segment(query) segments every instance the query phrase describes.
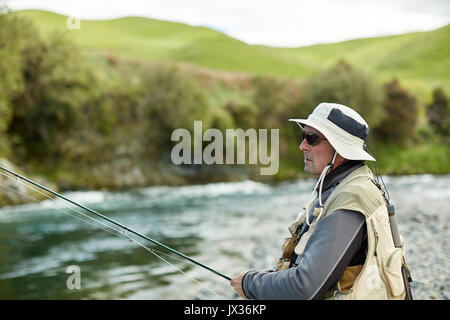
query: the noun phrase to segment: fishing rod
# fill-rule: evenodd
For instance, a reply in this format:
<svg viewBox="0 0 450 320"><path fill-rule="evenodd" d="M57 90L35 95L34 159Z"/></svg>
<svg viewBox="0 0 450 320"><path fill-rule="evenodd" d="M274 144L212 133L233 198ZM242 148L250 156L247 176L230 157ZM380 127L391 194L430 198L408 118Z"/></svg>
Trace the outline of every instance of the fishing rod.
<svg viewBox="0 0 450 320"><path fill-rule="evenodd" d="M161 243L126 226L114 220L107 217L96 211L74 201L33 181L21 175L2 166L0 166L0 169L12 175L52 194L81 208L111 223L141 238L146 240L171 252L205 269L210 271L223 278L230 281L231 277L225 275L203 264L198 261L187 256L180 252Z"/></svg>

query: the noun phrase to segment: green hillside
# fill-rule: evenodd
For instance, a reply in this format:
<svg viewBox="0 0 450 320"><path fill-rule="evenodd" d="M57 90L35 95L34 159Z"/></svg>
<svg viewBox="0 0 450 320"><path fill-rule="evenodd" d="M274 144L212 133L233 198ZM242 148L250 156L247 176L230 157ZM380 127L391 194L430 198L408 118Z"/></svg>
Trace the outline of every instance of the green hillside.
<svg viewBox="0 0 450 320"><path fill-rule="evenodd" d="M384 80L396 76L402 79L411 88L418 91L428 91L433 87L440 85L450 92L450 50L448 44L450 37L450 25L430 32L420 32L394 36L353 40L338 43L296 48L279 48L247 44L213 30L202 27L193 27L188 25L145 18L131 17L100 21L82 20L80 30L69 30L66 26L67 17L50 12L34 10L25 10L15 13L35 21L44 34L54 30L68 33L76 42L85 48L100 52L109 52L120 56L155 61L173 61L191 64L214 69L276 75L302 78L331 65L343 58L364 71L374 74L377 79Z"/></svg>

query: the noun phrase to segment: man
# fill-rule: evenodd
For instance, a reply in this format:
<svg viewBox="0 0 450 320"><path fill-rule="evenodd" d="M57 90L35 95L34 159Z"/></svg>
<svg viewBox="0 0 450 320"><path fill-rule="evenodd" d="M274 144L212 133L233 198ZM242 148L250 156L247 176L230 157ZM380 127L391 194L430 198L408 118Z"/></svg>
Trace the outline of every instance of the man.
<svg viewBox="0 0 450 320"><path fill-rule="evenodd" d="M360 115L349 107L332 103L320 103L307 119L289 119L299 124L303 132L303 140L299 146L304 154L305 171L318 179L313 192L313 198L289 229L292 236L283 246L283 253L275 270L263 272L254 270L242 273L231 280L230 284L240 296L247 299L404 299L405 292L400 269L404 254L404 248L395 248L391 235L386 205L381 188L375 181L369 168L365 165L364 160L376 161L373 157L365 151L365 144L369 131L368 125Z"/></svg>

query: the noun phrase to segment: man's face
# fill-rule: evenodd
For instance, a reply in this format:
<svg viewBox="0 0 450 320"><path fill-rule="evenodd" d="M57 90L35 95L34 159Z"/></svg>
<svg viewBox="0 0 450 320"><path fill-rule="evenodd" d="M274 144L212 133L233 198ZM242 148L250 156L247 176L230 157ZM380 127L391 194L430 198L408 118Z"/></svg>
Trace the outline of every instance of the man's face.
<svg viewBox="0 0 450 320"><path fill-rule="evenodd" d="M328 140L320 140L319 144L312 146L307 143L305 138L301 143L299 147L304 154L305 172L310 174L318 178L327 164L331 162L334 154L334 149L331 145ZM317 134L321 138L325 138L319 131L309 126L304 126L304 133L312 133Z"/></svg>

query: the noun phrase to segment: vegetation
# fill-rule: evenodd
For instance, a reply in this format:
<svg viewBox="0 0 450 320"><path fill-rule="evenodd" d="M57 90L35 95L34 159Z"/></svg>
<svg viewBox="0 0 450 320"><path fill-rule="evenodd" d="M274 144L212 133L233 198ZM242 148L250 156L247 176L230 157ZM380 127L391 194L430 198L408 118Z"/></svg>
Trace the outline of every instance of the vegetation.
<svg viewBox="0 0 450 320"><path fill-rule="evenodd" d="M377 127L384 116L383 111L383 94L381 89L366 75L353 67L345 60L341 60L329 69L323 71L314 76L309 78L304 89L305 93L301 100L298 112L304 117L311 113L314 107L323 101L339 103L352 107L366 120L370 127Z"/></svg>
<svg viewBox="0 0 450 320"><path fill-rule="evenodd" d="M56 30L60 32L66 31L68 37L82 47L94 52L113 52L118 56L149 61L169 61L234 72L246 72L261 75L283 76L305 78L330 67L343 59L359 70L372 74L375 81L388 81L395 77L401 79L406 88L425 94L430 85L442 87L446 92L450 92L450 77L447 71L450 67L450 49L447 44L450 31L450 25L430 32L420 32L377 38L359 39L331 44L316 45L299 48L278 48L256 45L249 45L211 29L145 18L131 17L102 21L82 20L80 30L66 30L66 16L45 11L25 10L15 13L36 22L36 26L45 35L49 35Z"/></svg>
<svg viewBox="0 0 450 320"><path fill-rule="evenodd" d="M433 102L427 106L427 117L430 125L433 131L441 136L446 138L445 142L448 145L450 141L449 139L450 133L450 111L449 107L448 98L442 88L438 88L433 91Z"/></svg>
<svg viewBox="0 0 450 320"><path fill-rule="evenodd" d="M379 127L376 128L376 133L386 141L394 141L399 144L404 144L412 140L417 122L418 112L417 100L414 96L401 86L397 79L394 79L385 85L385 107L384 105L385 118Z"/></svg>
<svg viewBox="0 0 450 320"><path fill-rule="evenodd" d="M373 48L377 39L371 39L299 49L280 49L247 45L208 29L136 18L97 22L82 21L82 30L96 30L78 38L64 32L50 32L50 25L61 22L62 16L44 12L29 11L16 13L0 12L0 158L7 158L29 172L41 174L62 188L122 188L161 183L167 184L231 179L218 170L196 168L183 179L176 173L167 171L171 147L175 144L169 137L175 128L193 129L193 120L203 120L203 129L218 128L223 131L227 128L280 128L280 168L277 175L263 178L275 181L302 176L302 156L299 150L299 128L286 120L293 117L306 117L320 101L330 101L351 105L367 119L371 129L369 147L380 161L380 169L386 174L450 173L448 141L450 124L445 77L441 77L443 86L434 91L432 100L417 96L404 85L403 78L382 80L367 68L361 68L354 51L361 50L363 44ZM337 53L353 49L351 57L331 64L326 52L330 47ZM233 70L260 71L253 73L219 71L161 60L163 56L169 60L196 63L203 66ZM424 51L412 45L415 34L393 37L414 49L417 57ZM397 46L388 37L379 39L384 47L391 49ZM41 19L43 14L49 19L38 30L31 20ZM428 34L433 38L449 33L447 27ZM139 56L147 60L129 59L131 47ZM375 60L377 67L391 68L380 58ZM250 169L248 175L255 179L263 179ZM327 67L315 69L321 58ZM426 80L418 71L414 76ZM284 77L290 73L298 78ZM197 170L206 170L203 176ZM199 51L210 49L208 54ZM434 64L426 63L432 70ZM121 43L122 49L114 48ZM136 29L139 24L147 26Z"/></svg>

